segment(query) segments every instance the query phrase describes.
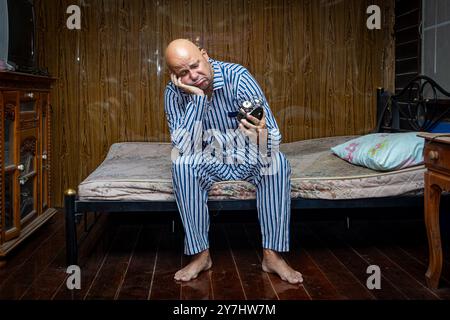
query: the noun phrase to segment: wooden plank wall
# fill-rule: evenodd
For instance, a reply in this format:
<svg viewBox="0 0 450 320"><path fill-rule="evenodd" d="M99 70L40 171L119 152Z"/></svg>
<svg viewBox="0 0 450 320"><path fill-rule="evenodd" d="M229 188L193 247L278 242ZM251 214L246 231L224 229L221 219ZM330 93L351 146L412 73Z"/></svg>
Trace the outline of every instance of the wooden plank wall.
<svg viewBox="0 0 450 320"><path fill-rule="evenodd" d="M54 183L52 187L55 204L61 206L63 189L77 186L103 159L112 143L122 141L170 141L163 109L163 91L169 76L164 65L163 52L167 43L174 38L185 37L196 40L206 48L213 58L245 64L263 87L282 132L284 142L328 136L366 133L375 126L375 89L380 86L394 89L395 45L393 38L395 0L298 0L194 0L36 0L39 62L41 66L47 66L52 74L59 79L52 96L54 128ZM368 30L366 26L366 8L373 3L382 8L382 30ZM66 29L67 7L77 2L82 10L82 30Z"/></svg>

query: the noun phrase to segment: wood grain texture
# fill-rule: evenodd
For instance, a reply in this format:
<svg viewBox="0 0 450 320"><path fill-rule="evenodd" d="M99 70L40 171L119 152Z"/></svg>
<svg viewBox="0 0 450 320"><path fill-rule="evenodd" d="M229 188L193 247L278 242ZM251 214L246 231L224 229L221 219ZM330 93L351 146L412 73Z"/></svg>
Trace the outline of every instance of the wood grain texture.
<svg viewBox="0 0 450 320"><path fill-rule="evenodd" d="M319 1L269 0L191 0L81 0L82 30L67 30L66 25L66 8L74 2L67 0L36 0L38 53L40 65L48 67L52 75L59 79L52 95L54 129L53 190L55 205L62 205L62 194L64 189L77 186L103 159L112 143L123 141L169 141L169 134L164 113L163 98L164 88L169 79L163 56L164 48L172 39L181 37L190 38L207 49L212 58L239 63L247 67L261 84L282 132L284 142L329 136L366 133L375 126L375 88L382 86L390 89L394 88L395 44L393 39L394 13L394 0L323 0ZM366 26L366 8L372 4L380 5L382 12L382 30L368 30Z"/></svg>
<svg viewBox="0 0 450 320"><path fill-rule="evenodd" d="M64 217L62 213L55 215L27 241L23 243L23 248L13 255L0 272L0 297L4 299L28 299L81 300L95 297L109 299L194 299L242 300L248 298L291 300L348 299L353 300L450 299L450 274L448 238L443 237L444 265L441 288L434 290L427 289L424 273L428 262L428 248L421 210L401 211L389 209L380 216L379 212L355 212L348 230L344 219L319 220L305 216L305 211L294 212L292 229L291 252L284 255L288 262L303 273L305 281L301 286L286 283L277 276L261 272L261 235L256 212L238 211L235 217L217 217L211 221L211 250L213 265L209 271L200 274L198 278L188 283L178 284L173 279L173 273L186 262L183 253L183 234L181 228L172 233L170 220L140 215L124 219L120 216L103 214L80 246L81 290L69 290L66 286L64 235ZM367 265L377 264L382 271L381 290L368 290L367 285ZM253 217L245 222L236 222L236 216ZM442 223L443 230L448 230L449 224ZM84 227L81 223L78 228L79 235Z"/></svg>

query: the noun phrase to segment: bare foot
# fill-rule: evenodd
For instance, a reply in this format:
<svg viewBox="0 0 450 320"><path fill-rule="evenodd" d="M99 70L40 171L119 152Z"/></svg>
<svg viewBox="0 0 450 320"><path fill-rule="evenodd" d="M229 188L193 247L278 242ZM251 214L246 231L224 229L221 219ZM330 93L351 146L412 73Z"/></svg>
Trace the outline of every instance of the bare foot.
<svg viewBox="0 0 450 320"><path fill-rule="evenodd" d="M186 266L180 270L175 273L174 279L178 281L189 281L196 278L200 272L205 271L211 268L212 264L208 249L207 249L193 256L190 263Z"/></svg>
<svg viewBox="0 0 450 320"><path fill-rule="evenodd" d="M303 282L303 278L301 273L291 268L280 255L276 252L272 250L268 249L263 249L264 255L262 266L263 271L271 273L275 273L279 275L281 279L288 282L292 284L298 284Z"/></svg>

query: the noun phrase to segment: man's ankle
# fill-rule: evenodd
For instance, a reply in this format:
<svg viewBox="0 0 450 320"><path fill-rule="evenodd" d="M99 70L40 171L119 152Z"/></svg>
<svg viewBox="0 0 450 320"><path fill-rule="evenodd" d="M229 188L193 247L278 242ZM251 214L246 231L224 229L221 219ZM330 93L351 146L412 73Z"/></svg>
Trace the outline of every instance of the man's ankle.
<svg viewBox="0 0 450 320"><path fill-rule="evenodd" d="M209 249L206 249L193 255L192 258L196 259L203 258L208 258L210 256L209 251Z"/></svg>
<svg viewBox="0 0 450 320"><path fill-rule="evenodd" d="M278 252L271 249L263 248L263 252L264 256L271 257L279 257L279 253Z"/></svg>

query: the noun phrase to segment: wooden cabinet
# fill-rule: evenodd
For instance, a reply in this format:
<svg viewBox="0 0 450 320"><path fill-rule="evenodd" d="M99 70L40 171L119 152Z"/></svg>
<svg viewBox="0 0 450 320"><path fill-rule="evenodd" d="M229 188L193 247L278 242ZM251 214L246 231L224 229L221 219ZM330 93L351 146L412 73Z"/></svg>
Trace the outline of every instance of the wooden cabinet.
<svg viewBox="0 0 450 320"><path fill-rule="evenodd" d="M0 188L1 192L0 203L0 264L5 262L4 257L15 247L40 226L57 212L51 205L50 185L51 181L51 116L50 91L54 78L7 72L0 72L0 170Z"/></svg>

